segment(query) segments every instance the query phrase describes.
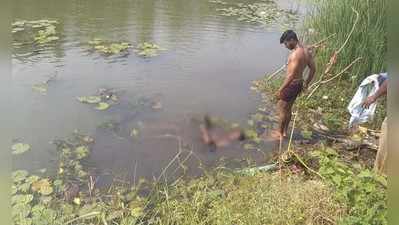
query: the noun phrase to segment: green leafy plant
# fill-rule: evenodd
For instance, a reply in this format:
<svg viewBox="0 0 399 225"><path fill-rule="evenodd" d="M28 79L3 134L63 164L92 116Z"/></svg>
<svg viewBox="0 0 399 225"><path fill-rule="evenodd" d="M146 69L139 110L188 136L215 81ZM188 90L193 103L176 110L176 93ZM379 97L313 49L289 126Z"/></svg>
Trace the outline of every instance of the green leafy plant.
<svg viewBox="0 0 399 225"><path fill-rule="evenodd" d="M348 215L341 220L340 224L354 225L359 224L387 224L387 182L385 177L376 174L368 169L362 168L359 164L352 167L339 160L339 156L337 152L330 148L324 148L319 151L314 152L313 155L317 157L320 165L319 172L335 189L337 199L347 205L348 211Z"/></svg>

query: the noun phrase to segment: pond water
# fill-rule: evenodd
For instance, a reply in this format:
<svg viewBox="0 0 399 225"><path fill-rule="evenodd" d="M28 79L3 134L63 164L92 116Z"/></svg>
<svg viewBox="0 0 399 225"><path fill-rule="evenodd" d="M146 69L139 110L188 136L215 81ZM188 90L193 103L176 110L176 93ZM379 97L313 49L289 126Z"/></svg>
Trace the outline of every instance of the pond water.
<svg viewBox="0 0 399 225"><path fill-rule="evenodd" d="M11 114L8 126L13 137L31 145L31 151L13 158L14 167L35 170L52 167L55 147L49 143L53 139L66 137L76 129L95 138L90 159L91 164L100 170L118 174L143 176L148 178L157 175L176 154L178 147L177 136L181 139L183 147L193 150L193 157L188 162L189 171L195 175L200 159L205 167L215 165L222 157L230 160L251 157L260 162L265 160L263 154L257 151L244 150L239 144L213 152L200 141L199 120L206 114L221 117L229 121L245 125L250 114L256 112L259 101L258 96L250 90L251 82L269 71L273 71L286 61L288 51L278 44L281 30L275 23L265 27L221 15L216 9L224 6L206 1L190 0L87 0L83 1L75 0L62 1L42 0L35 1L17 0L14 4L13 13L14 21L19 19L26 20L51 19L58 20L57 31L59 38L54 44L41 48L24 47L13 50L12 71L13 102L19 108ZM147 41L167 49L155 57L143 58L132 52L128 55L107 57L87 51L90 47L87 43L94 38L115 41L125 41L135 45ZM99 88L112 88L118 92L119 103L104 111L99 111L89 105L81 103L75 98L95 94ZM138 110L131 105L139 98L159 101L163 106L156 110L144 106ZM280 0L276 3L283 9L294 10L300 14L303 10L297 1ZM32 90L33 85L44 81L55 75L55 80L48 83L47 95L43 95ZM111 121L119 124L117 129L107 130L98 126ZM129 137L132 128L139 130L136 138ZM237 3L241 1L232 0L228 3ZM268 151L267 142L263 151Z"/></svg>

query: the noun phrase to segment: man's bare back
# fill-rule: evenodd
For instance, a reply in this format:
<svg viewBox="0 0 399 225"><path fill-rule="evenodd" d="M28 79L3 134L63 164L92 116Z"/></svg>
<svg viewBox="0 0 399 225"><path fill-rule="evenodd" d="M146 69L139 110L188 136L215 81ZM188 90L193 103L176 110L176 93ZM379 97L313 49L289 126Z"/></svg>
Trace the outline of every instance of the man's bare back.
<svg viewBox="0 0 399 225"><path fill-rule="evenodd" d="M313 63L313 59L308 49L300 44L298 44L298 46L290 55L288 59L288 66L287 64L288 69L286 70L290 70L292 71L292 75L295 80L302 79L303 79L303 73L305 69L309 64ZM286 73L289 74L291 73Z"/></svg>

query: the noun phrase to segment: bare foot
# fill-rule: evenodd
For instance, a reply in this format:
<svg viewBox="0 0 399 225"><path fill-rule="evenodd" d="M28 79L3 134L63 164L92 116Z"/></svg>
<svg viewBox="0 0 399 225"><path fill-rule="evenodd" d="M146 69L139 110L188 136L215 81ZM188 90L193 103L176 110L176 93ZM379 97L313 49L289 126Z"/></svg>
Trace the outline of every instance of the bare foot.
<svg viewBox="0 0 399 225"><path fill-rule="evenodd" d="M281 133L275 130L274 129L271 133L271 136L272 140L279 141L283 139L284 137Z"/></svg>
<svg viewBox="0 0 399 225"><path fill-rule="evenodd" d="M274 130L270 132L270 136L269 133L268 135L266 130L261 136L262 139L266 141L279 141L283 138L281 134L276 130Z"/></svg>
<svg viewBox="0 0 399 225"><path fill-rule="evenodd" d="M287 132L284 132L282 136L284 137L282 138L286 138L287 136Z"/></svg>

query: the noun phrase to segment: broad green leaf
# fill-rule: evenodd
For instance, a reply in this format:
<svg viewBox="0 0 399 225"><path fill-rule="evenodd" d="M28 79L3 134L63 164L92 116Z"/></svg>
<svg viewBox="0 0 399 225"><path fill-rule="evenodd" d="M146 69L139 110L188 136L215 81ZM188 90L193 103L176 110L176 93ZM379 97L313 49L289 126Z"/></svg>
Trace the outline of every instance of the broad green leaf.
<svg viewBox="0 0 399 225"><path fill-rule="evenodd" d="M89 151L88 147L84 146L80 146L75 149L76 158L78 159L82 159L88 156L89 152Z"/></svg>
<svg viewBox="0 0 399 225"><path fill-rule="evenodd" d="M31 211L31 206L28 204L21 203L14 205L12 208L12 214L13 218L24 218L28 217Z"/></svg>
<svg viewBox="0 0 399 225"><path fill-rule="evenodd" d="M21 154L27 151L31 148L29 144L19 143L15 143L17 144L12 145L11 149L13 150L12 153L13 154Z"/></svg>
<svg viewBox="0 0 399 225"><path fill-rule="evenodd" d="M12 185L11 188L11 195L15 195L16 194L18 190L16 186L14 185Z"/></svg>
<svg viewBox="0 0 399 225"><path fill-rule="evenodd" d="M33 199L33 195L29 194L18 194L11 197L11 202L13 205L18 204L29 204Z"/></svg>
<svg viewBox="0 0 399 225"><path fill-rule="evenodd" d="M31 176L26 179L26 183L32 184L32 183L37 181L41 178L35 175L33 175Z"/></svg>
<svg viewBox="0 0 399 225"><path fill-rule="evenodd" d="M101 102L101 97L97 96L81 96L83 97L78 97L78 101L83 102L81 103L96 104L100 102Z"/></svg>
<svg viewBox="0 0 399 225"><path fill-rule="evenodd" d="M32 191L37 192L43 195L50 195L53 191L53 189L49 180L47 179L43 179L38 181L37 181L32 184Z"/></svg>
<svg viewBox="0 0 399 225"><path fill-rule="evenodd" d="M12 174L12 178L14 183L17 183L21 181L25 180L28 174L29 173L25 170L17 170L18 171L14 171Z"/></svg>
<svg viewBox="0 0 399 225"><path fill-rule="evenodd" d="M24 193L25 193L29 192L30 188L30 185L32 184L28 183L23 183L18 186L18 190L19 190Z"/></svg>
<svg viewBox="0 0 399 225"><path fill-rule="evenodd" d="M105 110L109 108L110 106L108 103L104 102L100 102L96 107L97 110Z"/></svg>

